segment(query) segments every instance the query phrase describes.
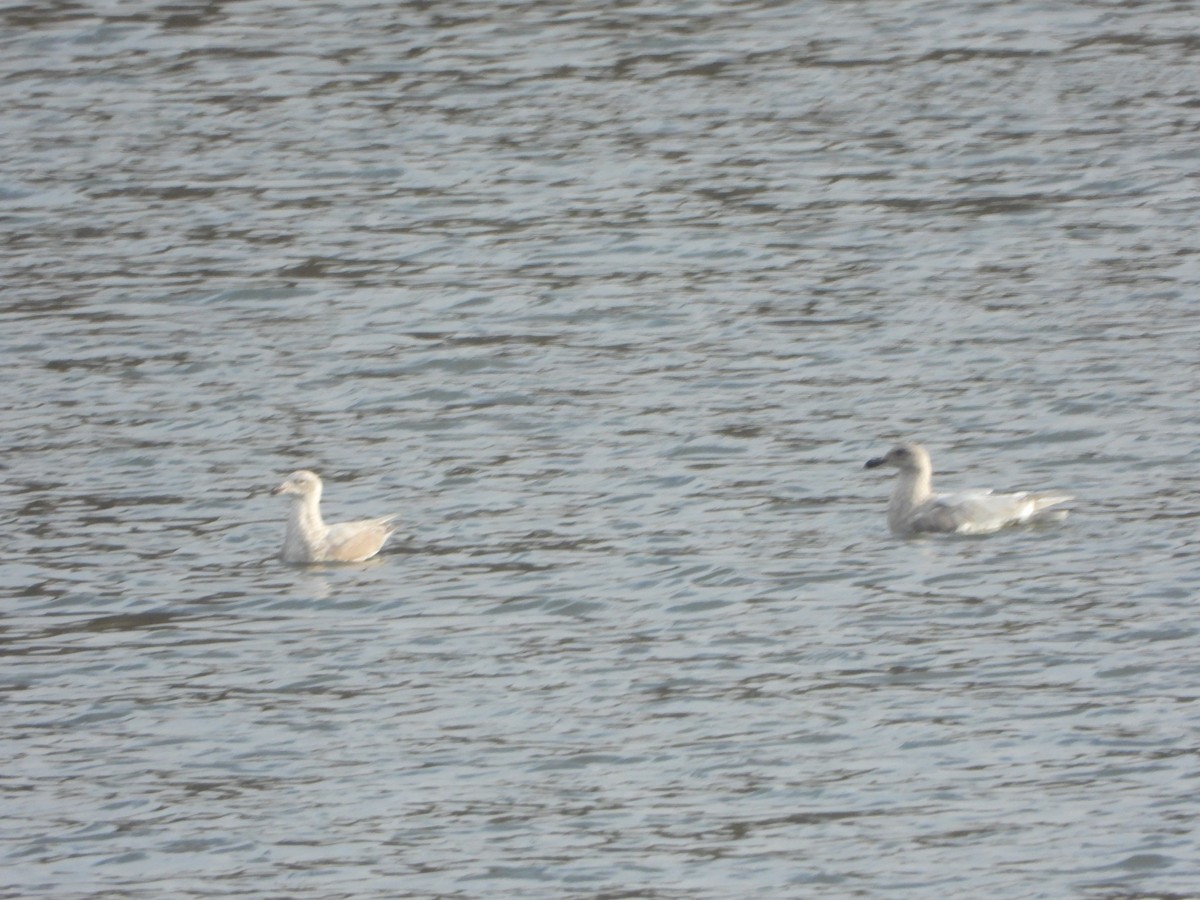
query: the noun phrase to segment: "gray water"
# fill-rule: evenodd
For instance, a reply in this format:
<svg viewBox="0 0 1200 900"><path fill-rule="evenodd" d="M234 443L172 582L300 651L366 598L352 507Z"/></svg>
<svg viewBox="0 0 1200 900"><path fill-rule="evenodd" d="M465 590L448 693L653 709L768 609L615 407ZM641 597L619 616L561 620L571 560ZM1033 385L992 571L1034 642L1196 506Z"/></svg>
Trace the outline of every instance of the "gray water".
<svg viewBox="0 0 1200 900"><path fill-rule="evenodd" d="M0 9L0 195L4 385L0 890L5 896L1166 897L1200 892L1199 410L1200 22L1188 3L750 2L140 3L112 1ZM861 465L902 436L927 443L943 487L1064 488L1079 498L1065 523L971 539L894 539L883 520L890 479ZM305 569L279 563L284 510L268 490L300 466L322 472L329 519L401 512L403 527L382 556L362 565Z"/></svg>

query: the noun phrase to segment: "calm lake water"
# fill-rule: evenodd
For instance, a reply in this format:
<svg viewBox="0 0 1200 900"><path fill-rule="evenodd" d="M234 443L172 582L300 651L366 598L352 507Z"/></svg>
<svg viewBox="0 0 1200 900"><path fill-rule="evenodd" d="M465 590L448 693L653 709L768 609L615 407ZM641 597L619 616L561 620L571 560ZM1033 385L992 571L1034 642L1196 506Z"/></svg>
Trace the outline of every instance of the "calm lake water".
<svg viewBox="0 0 1200 900"><path fill-rule="evenodd" d="M1172 897L1200 892L1200 255L1200 22L1191 3L889 2L222 2L151 5L110 0L0 8L3 428L0 892L6 896L819 897ZM861 466L900 437L925 441L946 487L1065 488L1079 499L1066 523L972 539L894 539L883 520L891 479ZM402 531L366 565L305 569L280 564L284 504L267 491L300 466L322 473L329 519L401 512Z"/></svg>

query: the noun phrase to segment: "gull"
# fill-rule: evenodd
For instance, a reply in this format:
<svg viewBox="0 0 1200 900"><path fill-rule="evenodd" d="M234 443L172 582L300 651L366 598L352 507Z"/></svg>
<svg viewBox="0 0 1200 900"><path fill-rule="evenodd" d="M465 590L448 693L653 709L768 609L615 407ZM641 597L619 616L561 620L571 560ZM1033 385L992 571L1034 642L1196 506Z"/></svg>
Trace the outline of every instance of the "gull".
<svg viewBox="0 0 1200 900"><path fill-rule="evenodd" d="M313 471L299 470L290 474L272 493L278 495L290 495L291 501L285 539L280 555L281 559L289 563L354 562L363 561L375 555L395 528L390 523L396 516L392 516L327 525L322 519L319 506L322 490L322 481Z"/></svg>
<svg viewBox="0 0 1200 900"><path fill-rule="evenodd" d="M865 464L865 469L887 465L899 469L897 482L889 502L887 516L889 527L894 533L903 535L930 532L969 534L983 534L996 531L1006 526L1066 517L1066 511L1049 508L1073 499L1069 495L1058 492L1035 493L1031 492L1001 493L980 489L935 495L932 490L932 469L929 454L920 444L903 443L894 447L884 456L871 459Z"/></svg>

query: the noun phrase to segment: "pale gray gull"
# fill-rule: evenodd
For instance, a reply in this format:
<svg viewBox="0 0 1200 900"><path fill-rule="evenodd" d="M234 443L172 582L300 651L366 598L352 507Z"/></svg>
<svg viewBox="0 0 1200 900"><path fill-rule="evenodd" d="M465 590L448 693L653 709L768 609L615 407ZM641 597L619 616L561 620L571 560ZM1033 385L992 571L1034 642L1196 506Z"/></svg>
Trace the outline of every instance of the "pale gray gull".
<svg viewBox="0 0 1200 900"><path fill-rule="evenodd" d="M1066 510L1050 508L1071 500L1069 495L1059 492L1033 492L999 493L981 489L935 495L932 489L932 469L929 454L920 444L902 443L891 449L885 456L869 459L864 468L891 466L899 469L896 485L889 502L887 513L888 525L894 533L904 535L928 532L971 534L991 533L1007 526L1066 517Z"/></svg>
<svg viewBox="0 0 1200 900"><path fill-rule="evenodd" d="M323 487L321 480L313 471L301 470L292 473L272 492L277 495L289 495L291 500L285 540L280 555L283 560L290 563L357 562L371 558L381 549L388 537L396 529L390 524L396 515L328 525L323 521L319 506Z"/></svg>

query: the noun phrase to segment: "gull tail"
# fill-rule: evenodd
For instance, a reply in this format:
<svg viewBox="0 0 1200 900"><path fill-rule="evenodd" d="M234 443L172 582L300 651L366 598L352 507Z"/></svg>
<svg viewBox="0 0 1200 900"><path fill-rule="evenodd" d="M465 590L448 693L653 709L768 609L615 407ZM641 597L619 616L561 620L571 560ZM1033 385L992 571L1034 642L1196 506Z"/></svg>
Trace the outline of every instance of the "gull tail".
<svg viewBox="0 0 1200 900"><path fill-rule="evenodd" d="M1067 517L1069 510L1061 508L1061 504L1068 503L1074 499L1071 495L1060 492L1043 492L1041 493L1027 493L1026 498L1028 505L1025 515L1021 518L1027 522L1048 522L1061 521Z"/></svg>

